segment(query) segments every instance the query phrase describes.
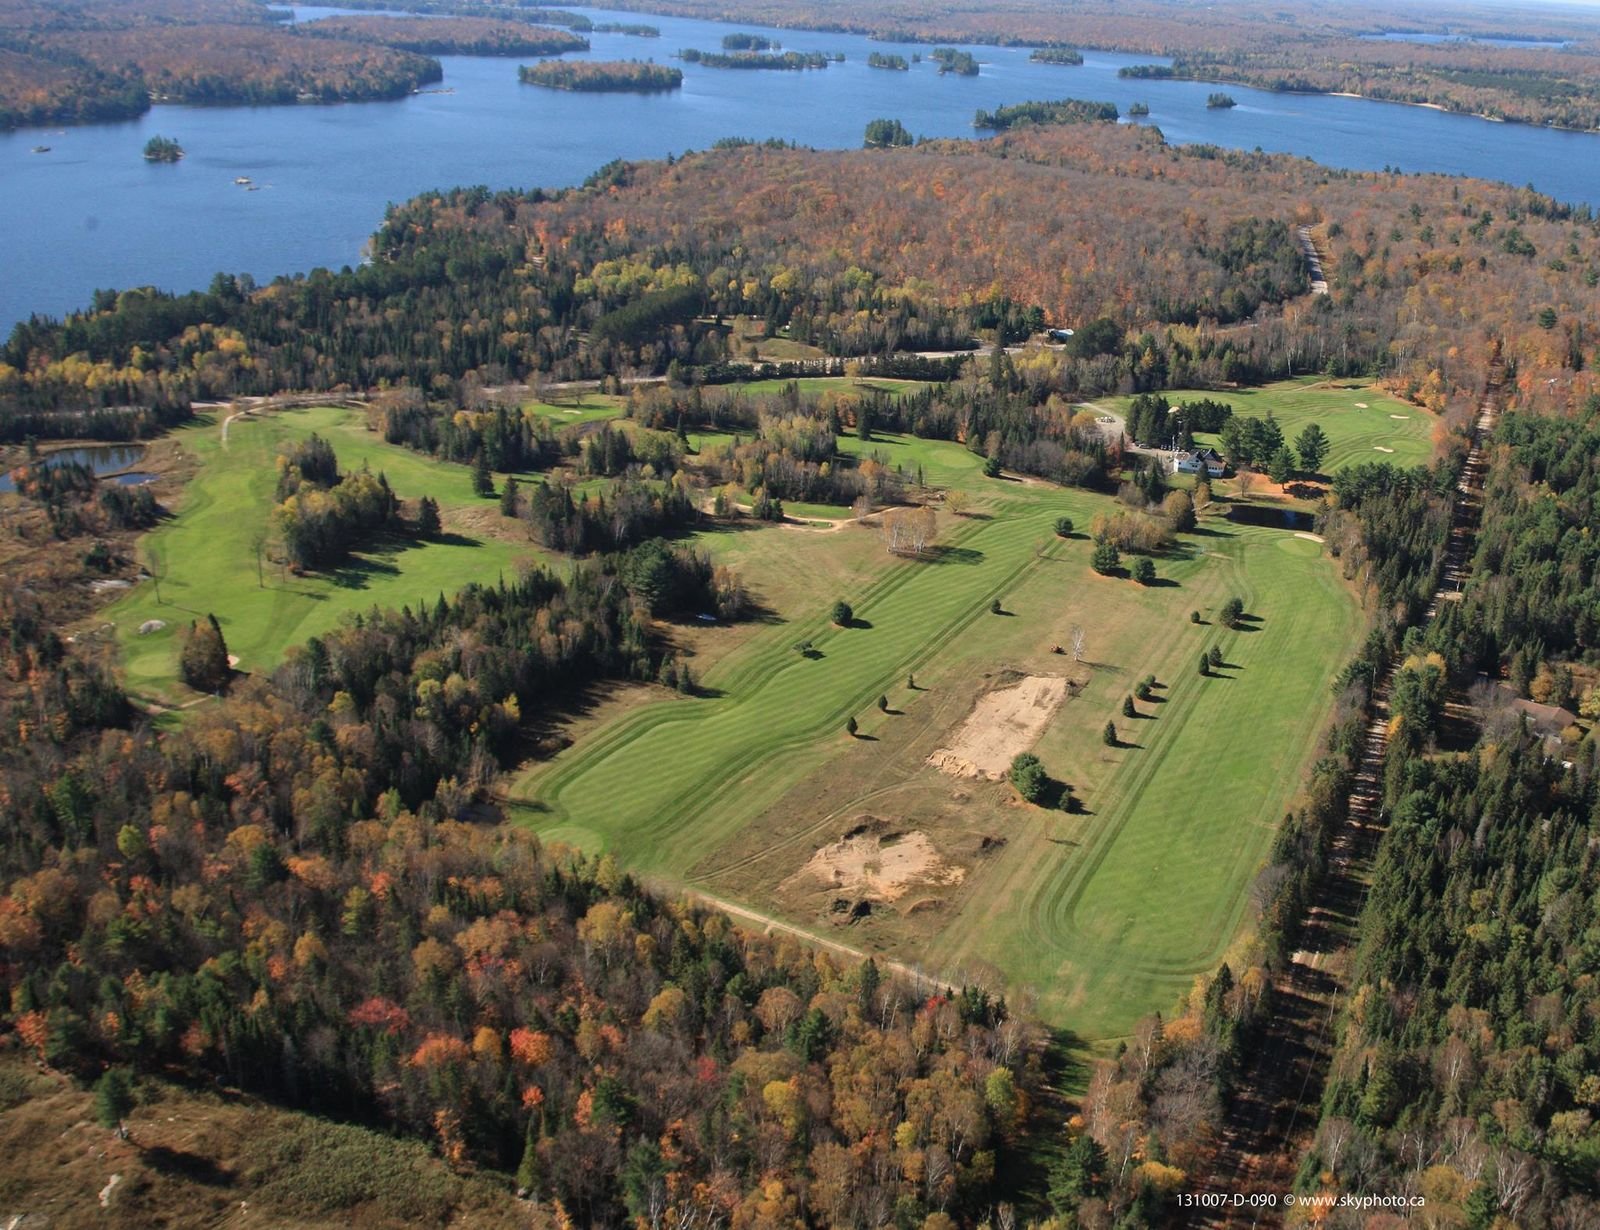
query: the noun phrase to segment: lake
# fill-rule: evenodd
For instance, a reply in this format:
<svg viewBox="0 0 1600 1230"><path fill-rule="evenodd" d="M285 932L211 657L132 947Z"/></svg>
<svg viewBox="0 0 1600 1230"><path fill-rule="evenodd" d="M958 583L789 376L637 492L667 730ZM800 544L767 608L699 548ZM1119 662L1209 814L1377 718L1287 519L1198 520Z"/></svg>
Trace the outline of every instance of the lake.
<svg viewBox="0 0 1600 1230"><path fill-rule="evenodd" d="M246 272L257 278L358 262L386 206L432 188L483 183L499 189L573 186L611 158L646 159L706 148L723 136L775 137L821 148L859 148L868 120L896 117L918 136L971 136L974 110L1035 99L1078 98L1149 104L1151 122L1172 141L1291 152L1339 167L1459 173L1529 184L1564 201L1600 203L1600 136L1505 124L1358 99L1280 94L1229 86L1236 108L1207 109L1207 83L1119 79L1117 69L1154 58L1087 52L1081 68L1031 64L1027 48L970 47L983 65L979 77L940 76L926 59L906 73L868 68L869 53L927 54L928 46L876 42L860 36L782 30L583 9L594 21L646 21L661 28L660 39L593 33L587 59L648 58L671 63L679 48L719 49L722 35L736 29L766 34L790 50L842 51L847 62L804 72L722 70L684 64L684 88L664 95L576 94L519 84L516 58L444 57L443 89L395 101L323 106L240 108L157 107L133 122L0 133L0 332L34 312L58 315L85 304L94 288L152 284L170 291L204 287L216 271ZM141 149L156 133L178 139L188 156L174 164L148 164ZM337 10L299 10L300 20Z"/></svg>

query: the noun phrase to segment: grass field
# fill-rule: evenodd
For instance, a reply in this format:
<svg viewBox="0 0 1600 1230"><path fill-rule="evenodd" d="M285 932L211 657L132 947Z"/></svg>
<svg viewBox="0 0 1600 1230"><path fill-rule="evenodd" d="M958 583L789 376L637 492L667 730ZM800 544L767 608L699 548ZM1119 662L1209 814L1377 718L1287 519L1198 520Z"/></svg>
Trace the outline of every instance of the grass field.
<svg viewBox="0 0 1600 1230"><path fill-rule="evenodd" d="M574 400L557 402L539 401L526 403L523 408L526 414L547 419L556 427L613 419L619 416L627 402L625 397L589 392Z"/></svg>
<svg viewBox="0 0 1600 1230"><path fill-rule="evenodd" d="M1278 531L1209 524L1157 564L1163 583L1147 588L1092 573L1087 539L1056 539L1050 526L1063 512L1085 525L1104 497L982 477L978 459L958 445L886 437L865 447L974 493L977 516L943 519L939 552L928 562L893 560L862 525L827 532L757 527L701 536L715 557L738 566L775 621L724 633L739 640L704 672L705 698L645 699L608 714L554 760L534 766L512 787L513 813L552 839L617 853L633 870L772 914L853 947L919 963L947 977L979 976L1031 995L1047 1018L1095 1041L1120 1037L1141 1013L1169 1006L1199 972L1215 967L1241 930L1250 882L1300 781L1331 701L1330 680L1360 636L1361 616L1316 543ZM981 695L1015 674L1082 674L1036 749L1052 775L1071 784L1084 809L1076 814L1018 806L1004 784L950 778L925 762ZM864 817L925 835L961 878L943 888L922 888L850 928L836 927L834 891L809 885L801 871L816 850L860 828ZM1189 622L1190 610L1212 611L1236 594L1261 618L1239 633ZM1144 673L1156 673L1165 688L1139 719L1122 719L1120 701ZM1051 653L1076 624L1089 631L1085 664ZM1229 664L1217 678L1199 678L1195 658L1219 642ZM826 612L836 596L852 602L860 627L833 628ZM1123 729L1123 745L1108 749L1099 736L1108 717ZM860 721L860 739L842 733L849 716Z"/></svg>
<svg viewBox="0 0 1600 1230"><path fill-rule="evenodd" d="M1310 378L1233 391L1171 390L1166 395L1171 402L1209 398L1232 404L1236 415L1263 418L1271 410L1290 446L1308 423L1319 423L1331 446L1322 467L1329 475L1349 465L1369 461L1387 461L1402 466L1425 464L1431 459L1434 416L1426 410L1393 397L1374 386ZM1131 398L1105 399L1104 404L1124 416ZM1218 436L1199 432L1195 439L1201 444L1218 445Z"/></svg>
<svg viewBox="0 0 1600 1230"><path fill-rule="evenodd" d="M469 468L438 462L384 442L366 430L362 412L327 407L281 411L231 422L224 445L221 424L207 418L173 435L201 464L186 490L177 515L140 540L142 561L160 583L142 583L105 613L115 625L128 687L133 693L173 699L185 691L176 679L179 632L192 620L214 612L241 670L270 669L288 646L333 627L350 611L405 605L454 593L471 580L491 580L534 552L533 546L475 531L474 525L499 518L496 504L473 496ZM258 576L256 543L266 534L276 483L275 459L280 442L303 438L315 431L331 441L344 472L366 465L384 472L396 493L407 500L430 494L440 503L447 533L440 542L394 541L356 555L334 571L296 577L265 559ZM139 626L149 620L166 621L164 630L140 636Z"/></svg>

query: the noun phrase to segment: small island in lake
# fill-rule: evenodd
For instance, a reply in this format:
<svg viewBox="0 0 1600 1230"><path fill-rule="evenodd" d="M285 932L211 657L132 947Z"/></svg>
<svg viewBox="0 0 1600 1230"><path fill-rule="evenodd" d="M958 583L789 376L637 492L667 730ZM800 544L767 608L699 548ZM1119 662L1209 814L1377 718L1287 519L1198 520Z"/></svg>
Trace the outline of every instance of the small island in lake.
<svg viewBox="0 0 1600 1230"><path fill-rule="evenodd" d="M939 65L938 71L940 75L953 74L964 76L977 76L979 72L979 63L970 52L948 47L935 47L929 57Z"/></svg>
<svg viewBox="0 0 1600 1230"><path fill-rule="evenodd" d="M974 127L981 130L1002 131L1027 125L1064 124L1099 122L1115 122L1119 117L1118 107L1112 102L1064 99L1053 101L1032 101L998 108L992 112L980 109L975 115Z"/></svg>
<svg viewBox="0 0 1600 1230"><path fill-rule="evenodd" d="M637 60L622 61L570 62L549 60L519 68L519 78L523 83L579 92L656 92L681 88L683 75L680 69Z"/></svg>
<svg viewBox="0 0 1600 1230"><path fill-rule="evenodd" d="M867 62L868 67L898 71L909 71L910 65L904 56L896 54L886 54L875 51L869 54Z"/></svg>
<svg viewBox="0 0 1600 1230"><path fill-rule="evenodd" d="M843 53L806 52L788 51L782 53L745 51L730 53L713 53L690 48L679 51L679 58L686 62L713 68L795 70L826 68L829 63L844 62Z"/></svg>
<svg viewBox="0 0 1600 1230"><path fill-rule="evenodd" d="M175 163L184 157L185 153L180 144L175 140L158 135L151 137L144 147L143 156L147 161L158 162Z"/></svg>
<svg viewBox="0 0 1600 1230"><path fill-rule="evenodd" d="M660 37L661 32L659 28L652 25L640 23L628 23L607 22L595 24L591 27L593 33L614 33L638 37L655 38Z"/></svg>
<svg viewBox="0 0 1600 1230"><path fill-rule="evenodd" d="M1079 66L1083 64L1083 55L1075 49L1060 47L1041 47L1034 50L1030 55L1030 61L1040 63L1067 66Z"/></svg>
<svg viewBox="0 0 1600 1230"><path fill-rule="evenodd" d="M1228 109L1237 106L1236 101L1227 93L1215 92L1208 95L1206 106L1211 109Z"/></svg>
<svg viewBox="0 0 1600 1230"><path fill-rule="evenodd" d="M1132 118L1146 117L1150 114L1148 104L1141 102L1130 103L1127 114Z"/></svg>

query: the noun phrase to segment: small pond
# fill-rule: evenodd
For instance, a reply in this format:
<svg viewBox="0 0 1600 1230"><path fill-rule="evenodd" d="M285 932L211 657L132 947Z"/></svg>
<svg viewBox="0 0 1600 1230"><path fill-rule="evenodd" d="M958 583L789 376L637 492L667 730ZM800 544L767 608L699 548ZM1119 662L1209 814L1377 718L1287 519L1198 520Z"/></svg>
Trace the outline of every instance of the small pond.
<svg viewBox="0 0 1600 1230"><path fill-rule="evenodd" d="M142 445L114 444L70 447L46 454L45 465L52 466L74 463L89 466L96 476L116 475L114 482L125 485L135 485L155 478L151 473L125 473L144 458L145 449ZM15 484L9 472L0 473L0 492L11 492L15 490Z"/></svg>

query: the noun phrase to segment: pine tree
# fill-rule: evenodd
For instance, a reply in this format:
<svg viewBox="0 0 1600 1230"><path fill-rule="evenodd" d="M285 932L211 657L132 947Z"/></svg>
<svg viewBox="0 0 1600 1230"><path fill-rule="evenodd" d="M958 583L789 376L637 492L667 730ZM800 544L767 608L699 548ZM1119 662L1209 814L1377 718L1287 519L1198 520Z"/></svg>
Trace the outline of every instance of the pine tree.
<svg viewBox="0 0 1600 1230"><path fill-rule="evenodd" d="M517 480L513 477L508 477L501 493L500 510L503 517L515 518L519 515L520 507L520 501Z"/></svg>
<svg viewBox="0 0 1600 1230"><path fill-rule="evenodd" d="M438 536L441 531L441 522L438 503L431 496L424 496L418 501L417 534L424 538L433 538Z"/></svg>
<svg viewBox="0 0 1600 1230"><path fill-rule="evenodd" d="M853 737L858 733L858 724L854 716L847 717L845 727L847 734Z"/></svg>
<svg viewBox="0 0 1600 1230"><path fill-rule="evenodd" d="M481 497L488 498L493 497L495 493L493 478L486 455L480 450L474 458L472 480L474 492Z"/></svg>
<svg viewBox="0 0 1600 1230"><path fill-rule="evenodd" d="M223 690L232 675L228 652L220 626L214 615L208 615L206 620L192 623L180 654L180 673L184 682L196 691L214 693Z"/></svg>
<svg viewBox="0 0 1600 1230"><path fill-rule="evenodd" d="M1103 741L1107 746L1114 747L1118 745L1118 736L1116 727L1113 720L1108 720L1103 732Z"/></svg>

